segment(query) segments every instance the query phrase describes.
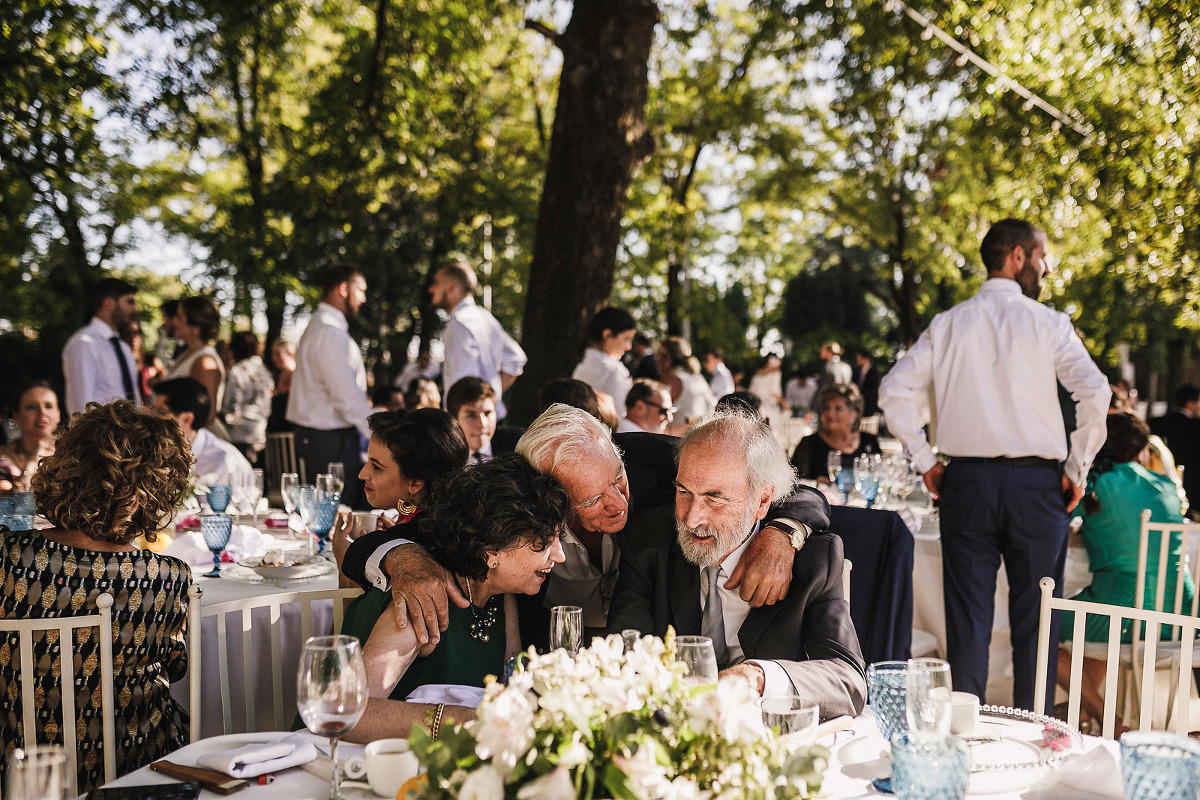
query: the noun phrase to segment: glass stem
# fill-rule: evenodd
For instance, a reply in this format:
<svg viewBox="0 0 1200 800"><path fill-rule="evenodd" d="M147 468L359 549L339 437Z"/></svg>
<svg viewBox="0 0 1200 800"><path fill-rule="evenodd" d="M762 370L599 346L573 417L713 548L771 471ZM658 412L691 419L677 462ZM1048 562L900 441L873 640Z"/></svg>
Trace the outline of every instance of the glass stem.
<svg viewBox="0 0 1200 800"><path fill-rule="evenodd" d="M330 737L331 780L331 791L330 800L340 800L340 773L337 760L336 752L338 741L338 737Z"/></svg>
<svg viewBox="0 0 1200 800"><path fill-rule="evenodd" d="M220 563L221 551L214 551L213 571L216 573L219 573L220 567Z"/></svg>

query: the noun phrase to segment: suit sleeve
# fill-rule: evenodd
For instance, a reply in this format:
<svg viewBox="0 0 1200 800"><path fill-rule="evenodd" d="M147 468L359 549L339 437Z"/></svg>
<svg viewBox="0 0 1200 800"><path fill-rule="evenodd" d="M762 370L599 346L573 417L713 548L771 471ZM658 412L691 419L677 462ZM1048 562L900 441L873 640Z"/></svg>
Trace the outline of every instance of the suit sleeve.
<svg viewBox="0 0 1200 800"><path fill-rule="evenodd" d="M763 522L764 526L770 525L771 521L778 518L789 518L803 523L813 531L826 531L830 524L830 505L822 493L810 487L798 485L792 493L771 505Z"/></svg>
<svg viewBox="0 0 1200 800"><path fill-rule="evenodd" d="M608 634L619 633L627 629L635 629L644 634L664 635L665 631L655 631L655 578L648 564L639 559L628 541L626 531L618 535L621 553L618 579L610 606L608 620Z"/></svg>
<svg viewBox="0 0 1200 800"><path fill-rule="evenodd" d="M783 658L773 659L786 670L797 694L814 700L820 705L822 717L846 715L857 716L865 705L867 694L865 665L846 601L842 593L843 553L840 539L834 536L812 537L798 555L793 582L808 583L800 632L802 651L798 660Z"/></svg>

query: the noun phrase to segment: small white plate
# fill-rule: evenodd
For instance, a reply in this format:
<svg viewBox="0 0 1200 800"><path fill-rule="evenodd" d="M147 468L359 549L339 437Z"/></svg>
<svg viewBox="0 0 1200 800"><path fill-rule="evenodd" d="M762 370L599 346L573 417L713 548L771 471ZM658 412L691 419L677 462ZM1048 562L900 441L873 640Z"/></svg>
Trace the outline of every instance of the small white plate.
<svg viewBox="0 0 1200 800"><path fill-rule="evenodd" d="M315 555L295 555L285 554L287 563L280 565L262 565L262 556L249 557L237 562L239 566L247 568L266 579L273 580L285 579L297 577L312 570L312 568L326 560Z"/></svg>

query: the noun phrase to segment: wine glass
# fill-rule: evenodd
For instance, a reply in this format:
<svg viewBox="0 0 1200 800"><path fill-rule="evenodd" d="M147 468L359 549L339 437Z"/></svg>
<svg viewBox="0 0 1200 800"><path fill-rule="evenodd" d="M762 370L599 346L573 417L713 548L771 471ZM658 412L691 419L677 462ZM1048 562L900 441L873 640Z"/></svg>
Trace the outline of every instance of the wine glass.
<svg viewBox="0 0 1200 800"><path fill-rule="evenodd" d="M854 486L866 502L868 508L872 507L873 503L879 492L880 481L879 476L879 456L874 454L862 454L854 458Z"/></svg>
<svg viewBox="0 0 1200 800"><path fill-rule="evenodd" d="M297 674L297 706L301 717L307 728L315 734L328 737L330 741L331 777L331 789L330 800L338 800L340 775L336 753L338 739L357 724L366 709L368 698L366 672L359 643L355 637L341 635L313 637L304 642Z"/></svg>
<svg viewBox="0 0 1200 800"><path fill-rule="evenodd" d="M35 745L28 747L14 749L9 756L4 796L12 800L61 800L67 796L67 782L65 778L66 755L61 745Z"/></svg>
<svg viewBox="0 0 1200 800"><path fill-rule="evenodd" d="M910 734L927 741L942 741L950 732L952 702L950 665L945 661L933 658L909 659L906 677L906 713Z"/></svg>
<svg viewBox="0 0 1200 800"><path fill-rule="evenodd" d="M213 569L203 576L217 578L221 577L220 568L221 553L228 544L231 537L233 518L230 514L201 514L201 530L205 543L213 554Z"/></svg>
<svg viewBox="0 0 1200 800"><path fill-rule="evenodd" d="M330 489L340 495L344 491L345 481L345 474L344 465L339 462L330 462L327 466L327 474L330 475L332 482Z"/></svg>
<svg viewBox="0 0 1200 800"><path fill-rule="evenodd" d="M245 501L249 508L252 516L252 524L257 524L257 512L259 504L264 494L265 484L264 470L260 468L254 468L249 475L245 477L244 491Z"/></svg>
<svg viewBox="0 0 1200 800"><path fill-rule="evenodd" d="M550 649L565 648L571 656L578 652L582 643L583 628L582 621L582 608L577 606L556 606L551 609L550 630Z"/></svg>
<svg viewBox="0 0 1200 800"><path fill-rule="evenodd" d="M836 485L838 484L838 477L841 472L843 467L842 454L836 450L831 450L827 455L827 474L830 482Z"/></svg>
<svg viewBox="0 0 1200 800"><path fill-rule="evenodd" d="M227 509L231 500L232 492L231 484L221 484L210 486L208 497L208 504L212 511L219 514L224 513Z"/></svg>
<svg viewBox="0 0 1200 800"><path fill-rule="evenodd" d="M315 489L319 492L332 492L334 483L333 476L329 473L321 473L316 476L314 483Z"/></svg>
<svg viewBox="0 0 1200 800"><path fill-rule="evenodd" d="M683 679L686 683L697 685L716 684L718 676L718 670L714 647L710 637L686 635L675 637L675 660L687 664L688 670Z"/></svg>
<svg viewBox="0 0 1200 800"><path fill-rule="evenodd" d="M282 473L280 477L280 489L281 499L285 510L289 516L296 512L296 507L297 503L293 490L299 487L299 477L297 473Z"/></svg>
<svg viewBox="0 0 1200 800"><path fill-rule="evenodd" d="M843 456L839 455L842 461L842 466L836 477L836 486L843 493L843 502L848 504L851 492L855 489L855 473L853 467L853 460L848 466Z"/></svg>
<svg viewBox="0 0 1200 800"><path fill-rule="evenodd" d="M316 487L309 485L302 485L294 489L297 512L301 518L308 541L310 556L315 555L316 551L313 546L312 527L316 520L318 511Z"/></svg>

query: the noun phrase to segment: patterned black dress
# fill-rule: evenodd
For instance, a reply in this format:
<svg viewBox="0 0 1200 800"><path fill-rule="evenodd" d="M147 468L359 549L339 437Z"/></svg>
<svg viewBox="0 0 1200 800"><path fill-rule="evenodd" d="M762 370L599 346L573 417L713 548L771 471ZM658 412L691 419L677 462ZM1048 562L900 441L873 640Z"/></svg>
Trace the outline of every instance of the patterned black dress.
<svg viewBox="0 0 1200 800"><path fill-rule="evenodd" d="M53 542L32 531L0 532L0 618L47 618L95 614L97 597L105 591L113 594L113 645L116 733L116 762L118 775L133 771L187 743L187 715L169 695L170 683L186 676L186 596L192 573L182 560L145 551L111 553L75 548ZM76 631L73 645L77 718L73 723L78 754L79 791L103 784L102 724L100 710L99 650L94 628ZM36 693L37 742L58 741L63 724L59 684L54 675L60 672L58 634L34 638L34 662L42 689ZM18 676L20 659L18 635L0 635L0 738L6 752L24 741Z"/></svg>

